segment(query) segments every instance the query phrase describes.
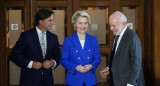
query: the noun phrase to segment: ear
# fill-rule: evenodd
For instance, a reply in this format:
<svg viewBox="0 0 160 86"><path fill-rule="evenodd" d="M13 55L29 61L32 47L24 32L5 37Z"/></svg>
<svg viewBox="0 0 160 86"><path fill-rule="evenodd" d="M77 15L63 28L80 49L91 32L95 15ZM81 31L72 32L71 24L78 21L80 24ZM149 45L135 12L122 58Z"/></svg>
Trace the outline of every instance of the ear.
<svg viewBox="0 0 160 86"><path fill-rule="evenodd" d="M39 20L39 24L42 24L43 22L43 20Z"/></svg>
<svg viewBox="0 0 160 86"><path fill-rule="evenodd" d="M125 21L124 23L123 21L123 25L126 25Z"/></svg>
<svg viewBox="0 0 160 86"><path fill-rule="evenodd" d="M74 24L74 27L76 27L76 24Z"/></svg>
<svg viewBox="0 0 160 86"><path fill-rule="evenodd" d="M122 23L124 27L127 25L126 22L124 22Z"/></svg>

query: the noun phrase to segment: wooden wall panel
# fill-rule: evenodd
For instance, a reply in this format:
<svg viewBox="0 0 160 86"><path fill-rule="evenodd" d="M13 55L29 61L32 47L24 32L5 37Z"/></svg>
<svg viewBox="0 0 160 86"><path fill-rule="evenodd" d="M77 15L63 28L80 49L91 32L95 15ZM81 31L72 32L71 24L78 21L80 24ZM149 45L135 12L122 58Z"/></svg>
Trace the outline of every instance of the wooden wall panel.
<svg viewBox="0 0 160 86"><path fill-rule="evenodd" d="M37 12L37 8L44 7L66 7L67 15L67 24L65 29L66 33L65 35L68 36L73 34L74 30L72 27L71 20L72 15L75 11L80 9L82 7L94 6L103 7L108 7L109 9L109 15L116 10L121 10L121 7L126 6L135 6L139 7L136 9L141 10L142 13L138 14L139 16L140 14L140 21L136 23L141 26L137 27L140 29L138 33L139 33L141 39L143 40L144 38L144 26L143 21L144 23L143 15L144 17L143 10L143 4L145 0L10 0L4 1L6 0L0 0L1 1L0 4L0 16L1 20L0 25L0 41L4 41L2 42L0 42L0 86L8 86L8 71L7 56L10 54L11 48L5 48L6 42L5 36L6 38L5 29L6 31L5 24L5 7L24 7L25 19L24 21L25 25L25 31L31 28L34 25L32 25L35 13ZM112 40L113 36L111 31L109 29L109 40L110 46L102 45L100 47L100 53L108 57L109 52L110 54L110 49L112 42ZM160 69L157 69L159 64L158 63L158 59L158 48L154 50L156 51L157 50L157 52L155 52L157 58L154 60L157 60L157 66L155 66L155 74L157 74L158 76L155 78L159 79L158 71ZM149 62L148 60L153 60L153 55L151 55L150 59L146 58L148 59L145 58L147 61L144 62ZM152 68L153 66L149 64L149 65L145 66L147 67L145 71L149 69L148 66ZM158 34L160 33L156 33L155 36L156 38L154 39L158 39ZM103 59L103 61L107 61L105 56ZM155 45L159 45L157 41L156 40ZM142 42L142 45L144 45L144 42ZM150 46L152 44L150 44L146 46ZM150 56L146 54L147 57L149 57ZM150 86L155 86L153 85L147 85ZM103 86L107 86L105 85L100 85ZM98 70L97 73L98 74L99 74ZM102 65L105 66L106 64ZM158 28L158 26L155 27ZM104 68L101 66L100 66L100 67ZM156 15L157 16L160 14ZM146 48L149 49L151 48ZM157 80L156 83L158 82ZM151 0L147 0L149 1ZM159 0L155 0L157 1ZM1 14L2 12L2 16ZM151 22L153 22L152 20ZM158 31L157 29L156 31ZM147 74L146 75L147 77Z"/></svg>
<svg viewBox="0 0 160 86"><path fill-rule="evenodd" d="M23 7L25 5L24 1L17 1L19 2L15 1L7 1L7 3L5 5L8 7Z"/></svg>
<svg viewBox="0 0 160 86"><path fill-rule="evenodd" d="M99 2L101 1L81 1L80 4L80 6L108 6L109 4L109 2L103 1Z"/></svg>
<svg viewBox="0 0 160 86"><path fill-rule="evenodd" d="M154 34L155 38L155 58L154 62L156 63L154 63L155 67L154 66L155 70L155 84L156 86L160 86L160 11L159 10L160 8L159 3L160 5L160 0L154 0L153 6L154 6L153 10L154 8L154 24L155 36Z"/></svg>
<svg viewBox="0 0 160 86"><path fill-rule="evenodd" d="M122 0L121 6L127 6L125 5L130 6L138 6L139 4L139 0L129 0L131 1L127 0Z"/></svg>
<svg viewBox="0 0 160 86"><path fill-rule="evenodd" d="M5 34L6 30L5 32L5 25L4 27L5 23L5 0L0 0L0 20L1 18L0 25L0 86L8 86L7 82L8 78L7 74L6 73L7 67L6 63L7 64L5 55L4 54L5 50L5 46L4 46L6 43L5 36L6 38Z"/></svg>
<svg viewBox="0 0 160 86"><path fill-rule="evenodd" d="M145 59L143 60L144 66L143 65L144 69L145 81L146 86L154 86L154 63L153 65L154 59L154 36L153 21L153 1L151 0L145 0L145 7L144 14L148 14L143 16L145 17L144 20L144 24L145 22L144 26L145 30L144 31L144 57Z"/></svg>

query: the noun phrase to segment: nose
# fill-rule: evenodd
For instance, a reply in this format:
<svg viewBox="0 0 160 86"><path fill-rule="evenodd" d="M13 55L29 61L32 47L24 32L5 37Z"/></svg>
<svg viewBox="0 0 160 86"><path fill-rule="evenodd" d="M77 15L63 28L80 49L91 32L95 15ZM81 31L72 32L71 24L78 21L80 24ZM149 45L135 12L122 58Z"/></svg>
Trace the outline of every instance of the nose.
<svg viewBox="0 0 160 86"><path fill-rule="evenodd" d="M83 29L84 28L88 26L88 24L84 24L86 23L82 24Z"/></svg>
<svg viewBox="0 0 160 86"><path fill-rule="evenodd" d="M54 25L54 21L52 21L51 24Z"/></svg>
<svg viewBox="0 0 160 86"><path fill-rule="evenodd" d="M85 24L82 24L82 27L85 27Z"/></svg>

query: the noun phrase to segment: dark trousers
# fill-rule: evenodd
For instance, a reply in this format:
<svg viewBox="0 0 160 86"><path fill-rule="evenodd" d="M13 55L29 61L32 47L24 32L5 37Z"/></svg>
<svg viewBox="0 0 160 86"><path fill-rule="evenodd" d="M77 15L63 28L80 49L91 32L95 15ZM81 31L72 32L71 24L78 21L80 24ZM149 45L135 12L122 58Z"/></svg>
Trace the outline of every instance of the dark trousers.
<svg viewBox="0 0 160 86"><path fill-rule="evenodd" d="M109 81L110 86L114 86L112 74L112 72L110 70Z"/></svg>
<svg viewBox="0 0 160 86"><path fill-rule="evenodd" d="M41 80L38 86L46 86L45 79L43 75L42 74Z"/></svg>

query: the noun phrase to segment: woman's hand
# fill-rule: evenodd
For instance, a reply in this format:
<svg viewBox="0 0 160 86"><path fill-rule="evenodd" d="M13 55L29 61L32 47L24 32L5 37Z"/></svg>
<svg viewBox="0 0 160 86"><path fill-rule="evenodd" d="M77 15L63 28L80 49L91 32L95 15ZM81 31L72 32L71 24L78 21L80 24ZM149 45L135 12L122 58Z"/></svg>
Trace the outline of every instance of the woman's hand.
<svg viewBox="0 0 160 86"><path fill-rule="evenodd" d="M78 65L76 69L78 71L82 73L86 73L87 72L93 68L92 65L88 64L89 65L85 65L84 68L82 65Z"/></svg>

